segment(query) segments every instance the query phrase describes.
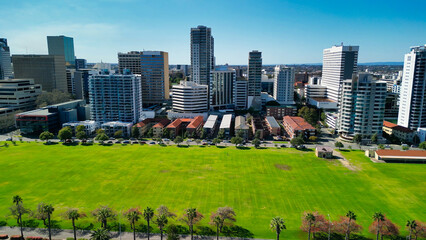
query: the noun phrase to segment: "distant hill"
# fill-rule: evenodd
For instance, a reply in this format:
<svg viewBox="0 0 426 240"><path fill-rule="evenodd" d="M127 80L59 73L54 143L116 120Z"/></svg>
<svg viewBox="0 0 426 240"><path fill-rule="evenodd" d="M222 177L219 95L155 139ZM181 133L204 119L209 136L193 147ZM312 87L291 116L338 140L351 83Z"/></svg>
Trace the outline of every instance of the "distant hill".
<svg viewBox="0 0 426 240"><path fill-rule="evenodd" d="M405 63L402 62L371 62L367 63L360 63L357 65L371 65L369 66L374 65L374 66L381 65L386 65L399 66L397 65L401 66Z"/></svg>

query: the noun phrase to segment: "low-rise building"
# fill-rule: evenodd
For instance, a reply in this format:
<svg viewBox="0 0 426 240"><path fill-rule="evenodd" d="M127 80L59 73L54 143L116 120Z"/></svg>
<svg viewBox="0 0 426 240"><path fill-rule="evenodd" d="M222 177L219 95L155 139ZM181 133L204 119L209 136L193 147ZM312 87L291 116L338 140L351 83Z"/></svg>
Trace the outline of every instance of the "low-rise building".
<svg viewBox="0 0 426 240"><path fill-rule="evenodd" d="M243 116L237 116L235 119L235 125L234 130L235 128L236 136L240 131L243 139L248 139L249 135L249 127L246 123L246 118Z"/></svg>
<svg viewBox="0 0 426 240"><path fill-rule="evenodd" d="M84 130L87 136L93 136L99 126L99 125L97 122L89 120L85 120L87 121L77 121L65 123L61 126L66 127L70 127L74 133L76 132L76 128L79 126L84 126Z"/></svg>
<svg viewBox="0 0 426 240"><path fill-rule="evenodd" d="M270 116L266 116L268 117L265 117L265 122L267 127L270 134L274 136L278 136L281 135L281 128L280 126L274 117Z"/></svg>
<svg viewBox="0 0 426 240"><path fill-rule="evenodd" d="M416 131L410 129L387 121L383 121L383 132L390 136L390 135L394 135L395 136L399 139L404 142L409 142L409 143L413 142L413 139L416 134Z"/></svg>
<svg viewBox="0 0 426 240"><path fill-rule="evenodd" d="M297 113L297 108L294 106L267 106L266 108L267 116L272 116L277 119L281 119L285 116L295 116Z"/></svg>
<svg viewBox="0 0 426 240"><path fill-rule="evenodd" d="M216 134L218 127L218 115L210 115L204 125L203 128L205 130L206 134L208 137L212 137Z"/></svg>
<svg viewBox="0 0 426 240"><path fill-rule="evenodd" d="M219 129L219 131L224 131L224 135L225 137L229 137L231 135L232 127L232 121L233 115L231 114L225 114L222 119Z"/></svg>
<svg viewBox="0 0 426 240"><path fill-rule="evenodd" d="M135 128L136 126L139 130L141 136L142 136L146 135L149 130L156 124L162 120L161 118L147 118L142 121L134 125Z"/></svg>
<svg viewBox="0 0 426 240"><path fill-rule="evenodd" d="M186 128L187 131L189 136L198 135L203 126L203 116L197 116L190 122Z"/></svg>
<svg viewBox="0 0 426 240"><path fill-rule="evenodd" d="M380 160L387 162L409 163L425 163L426 161L426 151L422 150L408 150L404 151L398 150L376 150L375 153L375 159Z"/></svg>
<svg viewBox="0 0 426 240"><path fill-rule="evenodd" d="M101 127L101 128L105 130L105 133L112 138L117 131L122 131L123 134L122 137L126 138L131 136L131 130L133 123L129 122L125 122L116 121L112 122L107 122L102 124Z"/></svg>
<svg viewBox="0 0 426 240"><path fill-rule="evenodd" d="M183 134L184 131L188 131L188 133L193 134L191 133L196 132L201 129L203 121L203 117L202 116L198 116L194 118L179 118L170 123L166 128L170 131L171 137L175 137L181 134Z"/></svg>
<svg viewBox="0 0 426 240"><path fill-rule="evenodd" d="M420 140L420 142L422 142L426 141L426 128L418 128L417 130L417 134Z"/></svg>
<svg viewBox="0 0 426 240"><path fill-rule="evenodd" d="M251 123L253 136L257 137L256 136L257 131L259 134L259 138L262 139L263 139L265 134L264 129L263 122L261 118L259 117L253 117Z"/></svg>
<svg viewBox="0 0 426 240"><path fill-rule="evenodd" d="M157 138L163 137L164 130L167 125L170 124L171 121L168 119L163 119L157 123L152 127L153 131L153 136ZM168 135L167 137L169 137Z"/></svg>
<svg viewBox="0 0 426 240"><path fill-rule="evenodd" d="M283 119L283 123L284 129L289 137L291 139L298 136L301 136L307 139L311 136L314 136L315 134L316 129L302 118L300 117L285 116Z"/></svg>
<svg viewBox="0 0 426 240"><path fill-rule="evenodd" d="M317 157L321 158L325 158L328 159L333 157L333 149L331 147L325 146L317 146L315 149L315 153Z"/></svg>

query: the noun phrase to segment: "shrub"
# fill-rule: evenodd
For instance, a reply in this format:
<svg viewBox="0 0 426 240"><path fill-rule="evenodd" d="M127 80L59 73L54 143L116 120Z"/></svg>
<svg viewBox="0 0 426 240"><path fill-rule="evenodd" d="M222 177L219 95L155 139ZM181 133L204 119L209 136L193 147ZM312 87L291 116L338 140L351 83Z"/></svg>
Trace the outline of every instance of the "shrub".
<svg viewBox="0 0 426 240"><path fill-rule="evenodd" d="M204 236L213 236L217 233L210 228L211 227L203 226L198 226L199 231L197 231L199 235Z"/></svg>
<svg viewBox="0 0 426 240"><path fill-rule="evenodd" d="M25 240L43 240L43 237L29 236L25 238L27 239Z"/></svg>
<svg viewBox="0 0 426 240"><path fill-rule="evenodd" d="M7 222L5 221L0 221L0 227L3 226L7 226Z"/></svg>
<svg viewBox="0 0 426 240"><path fill-rule="evenodd" d="M66 238L66 240L73 240L75 239L71 237L67 237L69 238Z"/></svg>
<svg viewBox="0 0 426 240"><path fill-rule="evenodd" d="M33 219L29 219L31 220L23 221L23 225L24 227L33 228L37 228L39 226L39 222Z"/></svg>

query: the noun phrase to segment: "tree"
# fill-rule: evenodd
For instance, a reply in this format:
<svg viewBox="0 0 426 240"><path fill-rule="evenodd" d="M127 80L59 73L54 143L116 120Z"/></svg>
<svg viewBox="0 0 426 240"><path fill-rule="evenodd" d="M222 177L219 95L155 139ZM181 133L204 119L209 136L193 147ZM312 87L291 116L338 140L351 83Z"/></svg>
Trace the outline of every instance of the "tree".
<svg viewBox="0 0 426 240"><path fill-rule="evenodd" d="M408 239L411 240L412 238L412 234L415 229L416 229L417 225L416 221L414 220L408 220L406 225L407 229L408 227L409 233Z"/></svg>
<svg viewBox="0 0 426 240"><path fill-rule="evenodd" d="M79 131L76 133L76 137L81 140L86 139L87 139L87 135L85 131Z"/></svg>
<svg viewBox="0 0 426 240"><path fill-rule="evenodd" d="M423 150L426 150L426 141L423 142L419 144L419 148Z"/></svg>
<svg viewBox="0 0 426 240"><path fill-rule="evenodd" d="M219 240L219 235L225 223L225 221L231 222L235 222L236 221L235 217L236 215L234 211L231 207L219 207L216 212L213 212L211 216L211 220L210 224L216 226L217 230L217 240Z"/></svg>
<svg viewBox="0 0 426 240"><path fill-rule="evenodd" d="M359 146L362 140L362 135L360 134L356 134L353 138L353 142L358 144Z"/></svg>
<svg viewBox="0 0 426 240"><path fill-rule="evenodd" d="M335 148L336 146L339 150L344 147L343 143L342 143L338 141L335 142Z"/></svg>
<svg viewBox="0 0 426 240"><path fill-rule="evenodd" d="M259 130L258 129L255 133L255 138L260 139L261 137L261 131Z"/></svg>
<svg viewBox="0 0 426 240"><path fill-rule="evenodd" d="M384 215L380 212L375 212L373 216L374 223L370 226L370 231L374 234L376 234L376 240L380 239L379 238L380 233L382 225L382 223L385 219ZM375 225L373 224L376 223Z"/></svg>
<svg viewBox="0 0 426 240"><path fill-rule="evenodd" d="M413 230L413 233L415 237L414 239L417 240L418 237L422 238L426 238L426 223L418 221L414 221L416 222L416 226Z"/></svg>
<svg viewBox="0 0 426 240"><path fill-rule="evenodd" d="M160 240L163 240L163 230L166 225L167 225L168 221L168 220L167 216L163 214L164 215L157 215L155 221L154 219L155 224L159 227L160 231Z"/></svg>
<svg viewBox="0 0 426 240"><path fill-rule="evenodd" d="M383 215L381 216L383 216L382 220L378 221L374 221L369 228L369 231L374 234L377 234L377 239L380 234L382 240L384 236L398 236L399 234L399 230L398 226L388 219Z"/></svg>
<svg viewBox="0 0 426 240"><path fill-rule="evenodd" d="M350 217L345 216L341 216L339 221L334 222L332 226L333 226L333 231L340 234L345 235L345 240L346 238L346 236L350 236L351 233L357 233L362 231L362 226L356 223L356 220L354 219L351 220ZM345 214L348 215L350 214Z"/></svg>
<svg viewBox="0 0 426 240"><path fill-rule="evenodd" d="M183 140L181 136L177 136L173 141L175 143L179 146L180 143L184 141Z"/></svg>
<svg viewBox="0 0 426 240"><path fill-rule="evenodd" d="M22 198L18 195L17 195L13 197L13 204L14 204L10 209L12 215L17 219L17 223L20 227L21 237L21 239L24 239L23 230L23 228L22 215L31 212L23 206L23 202Z"/></svg>
<svg viewBox="0 0 426 240"><path fill-rule="evenodd" d="M107 228L107 223L108 219L115 219L116 215L112 209L107 206L102 206L92 212L92 214L96 219L97 221L101 222L101 227L105 229Z"/></svg>
<svg viewBox="0 0 426 240"><path fill-rule="evenodd" d="M217 138L222 139L224 139L225 135L225 133L224 129L220 129L218 133Z"/></svg>
<svg viewBox="0 0 426 240"><path fill-rule="evenodd" d="M234 134L238 137L239 137L243 138L244 136L244 131L242 130L237 130L236 134Z"/></svg>
<svg viewBox="0 0 426 240"><path fill-rule="evenodd" d="M281 231L286 229L285 223L283 219L282 218L277 216L272 219L270 225L271 230L275 231L276 232L276 236L277 240L279 240L279 238Z"/></svg>
<svg viewBox="0 0 426 240"><path fill-rule="evenodd" d="M379 144L378 147L380 149L385 149L385 146L383 144Z"/></svg>
<svg viewBox="0 0 426 240"><path fill-rule="evenodd" d="M58 133L58 137L60 140L64 140L71 139L73 134L72 135L72 131L70 127L65 127L61 129Z"/></svg>
<svg viewBox="0 0 426 240"><path fill-rule="evenodd" d="M258 148L260 145L260 140L257 138L255 138L252 142L252 144L256 147L254 148Z"/></svg>
<svg viewBox="0 0 426 240"><path fill-rule="evenodd" d="M116 138L122 138L123 136L123 131L121 130L117 130L114 134L114 138L118 139Z"/></svg>
<svg viewBox="0 0 426 240"><path fill-rule="evenodd" d="M371 136L371 142L373 143L377 143L378 141L378 135L379 134L375 133Z"/></svg>
<svg viewBox="0 0 426 240"><path fill-rule="evenodd" d="M134 126L132 128L132 137L138 139L140 135L140 132L138 127Z"/></svg>
<svg viewBox="0 0 426 240"><path fill-rule="evenodd" d="M68 209L65 213L65 219L73 221L72 222L74 236L74 240L77 240L76 233L76 228L75 221L76 221L80 218L82 218L88 216L84 213L78 211L80 210L76 209Z"/></svg>
<svg viewBox="0 0 426 240"><path fill-rule="evenodd" d="M304 220L305 221L307 222L308 228L308 240L310 240L311 233L312 227L316 219L315 215L312 213L305 213Z"/></svg>
<svg viewBox="0 0 426 240"><path fill-rule="evenodd" d="M407 151L405 150L409 150L409 146L405 145L403 147L402 145L402 150Z"/></svg>
<svg viewBox="0 0 426 240"><path fill-rule="evenodd" d="M46 222L47 218L48 218L46 210L45 212L46 207L45 209L46 204L42 202L38 204L37 209L35 216L37 219L42 220L45 227L47 227L47 223Z"/></svg>
<svg viewBox="0 0 426 240"><path fill-rule="evenodd" d="M76 128L76 132L80 132L85 131L85 129L84 125L78 125Z"/></svg>
<svg viewBox="0 0 426 240"><path fill-rule="evenodd" d="M220 143L221 143L221 139L217 138L213 139L212 143L216 145Z"/></svg>
<svg viewBox="0 0 426 240"><path fill-rule="evenodd" d="M139 220L142 213L140 212L138 208L131 208L123 214L125 215L125 216L129 222L132 230L133 230L133 236L134 240L136 240L136 224Z"/></svg>
<svg viewBox="0 0 426 240"><path fill-rule="evenodd" d="M49 92L43 92L37 97L36 102L35 102L38 108L44 107L49 105L61 103L71 100L71 95L68 93L60 91L61 90L54 89L53 91Z"/></svg>
<svg viewBox="0 0 426 240"><path fill-rule="evenodd" d="M301 136L297 136L290 140L291 145L298 147L299 146L304 144L304 141L302 137Z"/></svg>
<svg viewBox="0 0 426 240"><path fill-rule="evenodd" d="M107 240L111 239L111 238L110 234L108 230L104 228L100 228L96 230L91 234L91 236L90 240Z"/></svg>
<svg viewBox="0 0 426 240"><path fill-rule="evenodd" d="M236 146L242 143L243 141L244 140L240 137L232 137L231 139L231 143L234 144L236 145L234 146Z"/></svg>
<svg viewBox="0 0 426 240"><path fill-rule="evenodd" d="M193 225L197 224L204 216L200 213L198 212L196 208L189 208L185 210L185 212L183 216L180 220L186 223L188 226L191 236L191 240L193 240Z"/></svg>
<svg viewBox="0 0 426 240"><path fill-rule="evenodd" d="M102 133L98 134L95 138L95 140L100 141L101 141L102 144L104 140L105 141L109 139L109 138L105 133Z"/></svg>
<svg viewBox="0 0 426 240"><path fill-rule="evenodd" d="M154 215L154 210L152 208L148 207L144 209L143 214L144 219L147 221L147 232L148 240L149 240L150 237L149 232L150 222L152 219Z"/></svg>
<svg viewBox="0 0 426 240"><path fill-rule="evenodd" d="M315 142L317 141L318 137L314 136L310 136L309 139L310 141Z"/></svg>
<svg viewBox="0 0 426 240"><path fill-rule="evenodd" d="M172 224L173 225L170 225L167 229L167 240L179 240L178 230L176 226Z"/></svg>
<svg viewBox="0 0 426 240"><path fill-rule="evenodd" d="M205 139L207 134L206 130L203 128L202 128L200 133L200 137L201 139Z"/></svg>
<svg viewBox="0 0 426 240"><path fill-rule="evenodd" d="M43 141L46 141L46 144L50 139L54 138L54 135L48 131L46 131L42 132L39 136L39 139Z"/></svg>
<svg viewBox="0 0 426 240"><path fill-rule="evenodd" d="M47 215L48 224L49 240L51 240L51 216L54 210L54 208L51 204L47 204L45 205L44 206L44 211Z"/></svg>
<svg viewBox="0 0 426 240"><path fill-rule="evenodd" d="M350 235L351 231L351 221L356 221L356 217L357 218L355 214L351 211L350 211L346 214L347 220L348 218L347 228L345 236L345 240L349 240Z"/></svg>

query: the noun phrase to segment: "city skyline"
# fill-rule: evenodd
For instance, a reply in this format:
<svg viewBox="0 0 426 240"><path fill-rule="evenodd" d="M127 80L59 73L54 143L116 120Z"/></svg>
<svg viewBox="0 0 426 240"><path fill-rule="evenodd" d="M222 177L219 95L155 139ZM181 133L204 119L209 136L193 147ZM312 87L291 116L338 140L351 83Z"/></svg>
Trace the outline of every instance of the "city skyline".
<svg viewBox="0 0 426 240"><path fill-rule="evenodd" d="M242 1L222 2L197 2L190 0L180 1L142 2L130 0L110 0L85 2L81 1L63 2L40 1L36 6L29 1L14 2L10 1L2 1L2 7L7 10L0 22L2 28L1 37L7 38L12 54L47 54L47 36L65 35L74 38L76 56L92 62L106 62L117 63L117 53L138 50L155 50L169 52L170 64L190 64L190 29L199 25L210 27L215 38L215 55L217 64L247 65L247 52L254 50L263 52L264 64L297 64L322 62L322 50L341 43L360 46L359 62L403 62L403 56L411 46L425 45L426 32L420 30L426 28L426 18L421 12L421 8L413 8L417 2L421 5L421 1L409 2L389 1L367 2L369 1L343 2L331 1L326 4L313 1L306 2L302 4L295 1L267 1L246 3ZM200 11L207 7L209 11Z"/></svg>

